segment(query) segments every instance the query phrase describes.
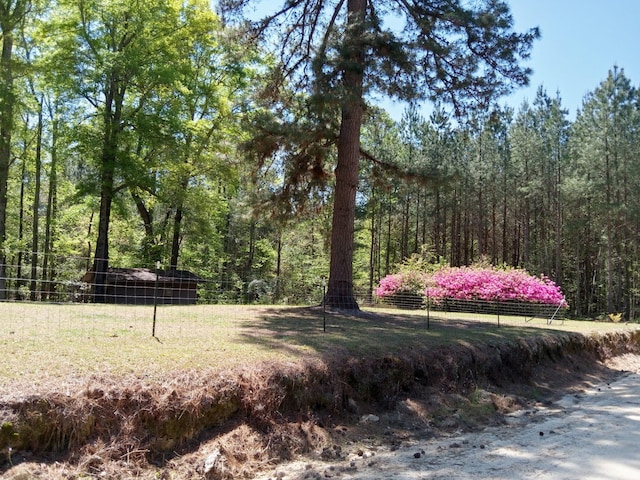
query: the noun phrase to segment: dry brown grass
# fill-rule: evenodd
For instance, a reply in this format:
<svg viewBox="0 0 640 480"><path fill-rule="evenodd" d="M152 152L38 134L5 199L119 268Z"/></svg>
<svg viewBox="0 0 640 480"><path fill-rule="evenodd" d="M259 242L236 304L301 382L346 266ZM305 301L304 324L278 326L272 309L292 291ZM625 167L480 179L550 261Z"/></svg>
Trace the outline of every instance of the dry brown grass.
<svg viewBox="0 0 640 480"><path fill-rule="evenodd" d="M545 320L501 317L499 326L495 317L437 313L366 310L357 315L326 314L319 308L223 306L159 307L155 337L151 337L152 308L127 306L0 304L0 343L4 361L0 367L0 417L8 435L19 432L22 447L28 444L33 451L70 451L58 466L45 461L31 467L49 479L101 475L110 478L236 478L250 476L253 468L300 453L332 447L331 422L315 415L356 414L365 402L374 402L381 408L391 408L400 397L423 383L448 391L474 391L479 379L501 369L500 362L512 363L499 375L520 375L541 359L559 356L568 342L607 357L625 341L614 333L635 330L636 325L566 321L547 324ZM614 332L612 339L595 345L560 332ZM214 477L203 471L204 460L217 450L226 462ZM470 404L474 422L492 413L485 403L459 399ZM422 422L429 422L429 406L414 409ZM407 400L407 406L420 407L419 400Z"/></svg>

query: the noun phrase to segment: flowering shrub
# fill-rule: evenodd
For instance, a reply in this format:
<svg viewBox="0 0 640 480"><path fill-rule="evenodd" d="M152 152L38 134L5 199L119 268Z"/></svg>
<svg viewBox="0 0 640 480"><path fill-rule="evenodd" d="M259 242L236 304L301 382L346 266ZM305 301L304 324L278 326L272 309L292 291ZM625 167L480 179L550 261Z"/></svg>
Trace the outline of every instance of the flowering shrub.
<svg viewBox="0 0 640 480"><path fill-rule="evenodd" d="M400 273L386 276L381 280L379 285L376 290L376 295L384 299L400 308L414 309L421 308L425 299L426 275L422 273L414 271L405 271Z"/></svg>
<svg viewBox="0 0 640 480"><path fill-rule="evenodd" d="M375 291L379 298L385 298L394 303L400 304L400 299L405 299L411 296L426 296L436 303L447 299L462 300L481 300L497 302L520 302L558 305L566 309L567 303L559 287L546 276L535 277L520 269L499 269L490 266L470 267L442 268L431 275L414 271L407 271L384 277Z"/></svg>
<svg viewBox="0 0 640 480"><path fill-rule="evenodd" d="M415 294L424 295L424 291L426 286L427 276L424 274L419 272L411 271L386 276L381 280L379 285L376 289L376 295L382 298L402 294Z"/></svg>
<svg viewBox="0 0 640 480"><path fill-rule="evenodd" d="M435 272L424 292L431 299L437 301L448 299L497 301L502 302L527 302L559 305L567 308L567 303L559 287L546 276L535 277L528 274L525 270L517 269L498 270L492 267L481 268L463 267L456 268L445 268Z"/></svg>

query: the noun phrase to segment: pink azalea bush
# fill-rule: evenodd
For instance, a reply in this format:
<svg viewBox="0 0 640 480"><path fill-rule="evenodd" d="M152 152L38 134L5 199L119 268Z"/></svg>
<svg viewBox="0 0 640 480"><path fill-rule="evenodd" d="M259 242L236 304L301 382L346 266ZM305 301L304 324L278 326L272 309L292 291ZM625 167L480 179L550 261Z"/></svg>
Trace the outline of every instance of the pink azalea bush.
<svg viewBox="0 0 640 480"><path fill-rule="evenodd" d="M425 287L427 283L427 275L421 272L405 270L397 274L387 276L381 280L379 285L376 290L376 294L379 298L383 298L390 303L404 309L417 309L422 307L425 299Z"/></svg>
<svg viewBox="0 0 640 480"><path fill-rule="evenodd" d="M387 276L382 279L376 290L376 295L381 298L412 294L424 295L436 303L446 299L495 301L502 302L523 302L558 305L566 309L567 302L559 287L546 276L535 277L520 269L499 269L484 266L480 267L449 267L443 268L430 275L414 271L404 272Z"/></svg>
<svg viewBox="0 0 640 480"><path fill-rule="evenodd" d="M425 295L424 291L427 283L427 275L420 272L413 271L409 271L396 274L388 275L381 280L376 290L376 295L382 298L405 294L412 294Z"/></svg>
<svg viewBox="0 0 640 480"><path fill-rule="evenodd" d="M511 269L501 270L490 267L486 268L459 267L455 268L445 268L435 272L424 292L432 300L439 301L447 299L497 301L504 302L525 302L560 305L567 308L567 302L559 287L547 277L543 275L539 277L532 276L522 269Z"/></svg>

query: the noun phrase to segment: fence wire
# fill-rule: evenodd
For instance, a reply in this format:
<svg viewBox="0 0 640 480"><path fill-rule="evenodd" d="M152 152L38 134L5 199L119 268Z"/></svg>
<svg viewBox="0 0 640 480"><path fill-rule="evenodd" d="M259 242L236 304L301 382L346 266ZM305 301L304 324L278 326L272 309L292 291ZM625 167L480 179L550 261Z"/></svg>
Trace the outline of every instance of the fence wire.
<svg viewBox="0 0 640 480"><path fill-rule="evenodd" d="M43 263L34 268L26 262L33 256L25 253L11 258L23 258L24 262L4 263L0 277L0 335L6 338L42 336L81 332L89 337L104 334L117 336L125 332L156 335L156 326L163 335L205 335L208 329L251 319L264 314L260 308L269 305L315 306L318 320L322 322L325 287L321 284L300 286L294 295L278 298L277 282L258 279L247 282L208 278L183 270L110 267L103 275L96 275L91 269L92 263L89 258L71 257ZM436 304L420 295L397 295L390 299L380 299L367 289L356 289L354 293L359 306L370 309L393 309L408 314L418 314L444 320L473 320L505 325L521 325L535 318L549 322L563 319L564 310L554 305L539 305L474 301L449 301Z"/></svg>
<svg viewBox="0 0 640 480"><path fill-rule="evenodd" d="M307 285L295 290L295 295L280 293L276 280L253 279L249 281L243 281L235 277L231 279L199 275L184 269L137 268L109 267L106 272L97 273L92 270L93 261L82 257L70 257L52 260L33 267L26 262L32 256L26 253L11 257L21 259L20 263L0 262L0 301L29 301L55 303L87 303L141 305L251 304L286 303L306 304L321 303L321 285Z"/></svg>
<svg viewBox="0 0 640 480"><path fill-rule="evenodd" d="M561 304L522 302L512 301L507 302L467 299L463 300L457 299L447 299L440 301L434 301L421 294L407 293L398 293L390 297L379 300L383 303L404 310L427 310L437 316L445 316L449 318L469 318L468 315L473 315L478 319L481 315L485 321L489 316L497 323L509 324L523 322L529 322L534 319L543 319L548 324L554 321L564 322L566 308Z"/></svg>

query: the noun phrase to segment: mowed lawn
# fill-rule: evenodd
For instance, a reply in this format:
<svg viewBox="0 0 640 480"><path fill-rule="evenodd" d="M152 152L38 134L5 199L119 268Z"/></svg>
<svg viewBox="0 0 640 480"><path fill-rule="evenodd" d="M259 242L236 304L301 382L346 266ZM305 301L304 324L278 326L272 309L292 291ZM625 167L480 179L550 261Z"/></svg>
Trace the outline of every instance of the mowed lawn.
<svg viewBox="0 0 640 480"><path fill-rule="evenodd" d="M159 306L155 312L152 306L69 304L0 303L0 387L21 384L21 389L51 388L52 383L66 383L103 375L131 375L152 380L185 370L224 371L244 365L276 361L290 362L309 357L346 353L357 356L370 355L400 354L409 350L431 348L454 343L503 341L529 335L558 331L603 332L637 329L639 324L601 323L569 320L547 323L545 319L386 309L365 309L358 315L333 315L315 307L197 305L193 306Z"/></svg>

